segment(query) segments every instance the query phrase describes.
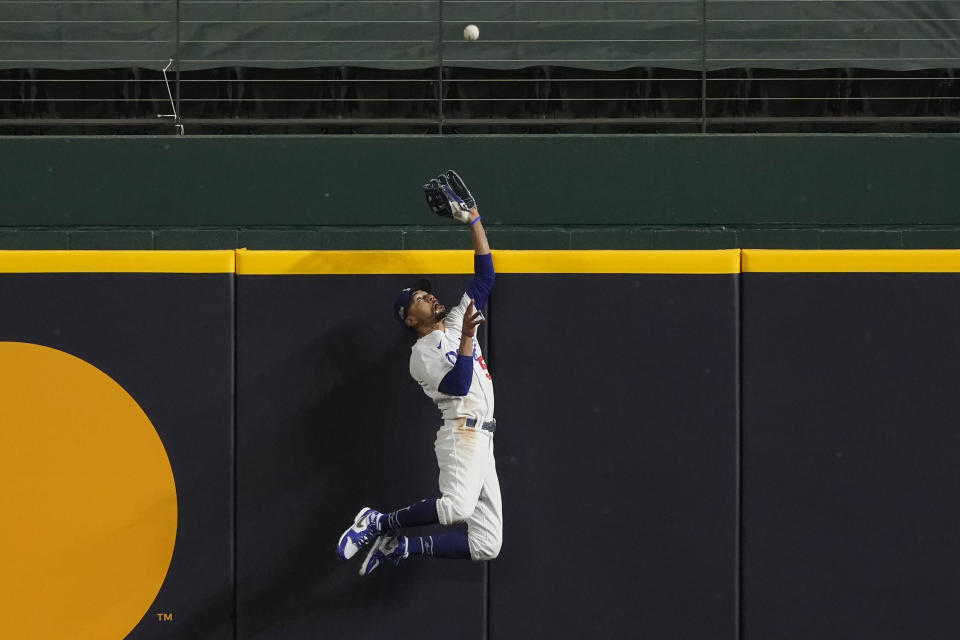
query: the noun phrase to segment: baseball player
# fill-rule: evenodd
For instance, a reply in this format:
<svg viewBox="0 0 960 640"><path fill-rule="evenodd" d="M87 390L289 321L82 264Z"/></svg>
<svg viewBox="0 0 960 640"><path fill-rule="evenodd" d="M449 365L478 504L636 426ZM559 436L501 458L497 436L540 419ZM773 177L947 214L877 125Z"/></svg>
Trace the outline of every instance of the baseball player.
<svg viewBox="0 0 960 640"><path fill-rule="evenodd" d="M394 305L394 316L416 334L409 365L410 373L442 413L443 421L435 440L435 451L439 468L439 497L427 499L385 514L368 507L361 509L354 522L339 539L336 553L345 560L370 547L359 572L365 576L390 560L395 564L411 556L489 560L498 556L502 538L502 506L493 448L495 426L493 383L476 337L476 329L484 320L483 312L494 281L494 270L486 235L472 194L455 171L447 171L423 186L429 205L436 214L450 217L470 227L474 251L474 276L458 304L448 312L432 293L429 281L421 280L402 290ZM402 529L434 524L451 525L466 522L467 533L457 530L429 536L400 535Z"/></svg>

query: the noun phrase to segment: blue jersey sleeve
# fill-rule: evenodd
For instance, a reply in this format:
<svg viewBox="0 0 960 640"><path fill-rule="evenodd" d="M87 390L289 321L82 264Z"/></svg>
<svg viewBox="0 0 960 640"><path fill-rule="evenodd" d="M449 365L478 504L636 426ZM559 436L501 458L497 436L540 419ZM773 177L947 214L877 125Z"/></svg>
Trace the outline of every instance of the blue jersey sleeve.
<svg viewBox="0 0 960 640"><path fill-rule="evenodd" d="M474 277L467 288L467 295L475 301L475 308L482 311L485 310L488 297L493 287L495 276L491 254L474 255Z"/></svg>
<svg viewBox="0 0 960 640"><path fill-rule="evenodd" d="M443 378L440 383L438 389L442 393L454 396L465 396L469 391L472 380L473 368L473 357L460 354L457 358L456 364Z"/></svg>

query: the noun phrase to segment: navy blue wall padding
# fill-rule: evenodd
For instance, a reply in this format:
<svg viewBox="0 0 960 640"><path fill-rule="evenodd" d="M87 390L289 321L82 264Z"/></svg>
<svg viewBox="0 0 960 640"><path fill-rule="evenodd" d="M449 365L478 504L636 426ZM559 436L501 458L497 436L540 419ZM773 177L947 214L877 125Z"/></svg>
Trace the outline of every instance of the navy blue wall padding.
<svg viewBox="0 0 960 640"><path fill-rule="evenodd" d="M156 428L171 464L177 490L178 512L177 536L171 564L158 596L129 636L128 640L160 640L175 638L233 639L233 432L233 350L234 274L123 274L93 273L89 274L0 274L0 341L28 342L61 350L89 362L120 384L138 403ZM157 612L173 613L172 621L159 623Z"/></svg>
<svg viewBox="0 0 960 640"><path fill-rule="evenodd" d="M496 388L496 457L505 510L502 555L490 563L416 558L360 578L362 556L345 563L335 556L336 540L363 506L389 511L438 495L433 443L442 416L408 372L413 334L390 317L389 303L410 275L0 274L0 341L30 342L68 352L99 368L129 392L153 422L170 458L178 493L178 536L167 580L130 639L287 640L396 638L514 640L534 638L708 638L712 640L952 640L960 635L955 596L960 592L960 530L956 383L960 358L960 274L776 273L657 275L500 274L478 334ZM426 274L446 305L458 304L471 276ZM561 304L571 291L587 292L573 304Z"/></svg>
<svg viewBox="0 0 960 640"><path fill-rule="evenodd" d="M540 638L688 638L735 639L736 603L735 574L738 346L738 275L524 275L500 274L491 306L490 364L497 393L497 454L504 505L504 542L501 555L490 567L490 639L497 640ZM589 292L574 304L542 303L569 300L569 291Z"/></svg>
<svg viewBox="0 0 960 640"><path fill-rule="evenodd" d="M480 335L496 388L496 453L504 503L504 543L500 558L487 564L418 558L380 569L365 579L357 575L361 559L344 562L335 558L335 541L361 507L392 510L437 494L437 470L432 443L442 416L407 372L413 336L386 314L373 314L410 276L238 276L238 561L239 635L241 639L341 637L364 638L404 637L489 639L602 636L699 637L734 640L735 590L737 375L737 275L499 275ZM556 321L556 308L535 301L564 299L569 289L591 291L598 304L566 307L563 323ZM444 304L457 301L470 279L466 275L431 277ZM595 331L597 318L629 318L629 326ZM331 309L330 299L352 301Z"/></svg>
<svg viewBox="0 0 960 640"><path fill-rule="evenodd" d="M357 574L365 553L345 563L335 553L337 539L364 505L386 512L438 495L438 472L433 447L434 437L442 415L409 374L410 348L416 336L384 312L396 291L408 284L411 276L238 276L238 518L237 531L238 639L247 640L350 638L355 640L414 637L422 640L478 637L484 621L484 566L476 562L415 558L398 567L389 565L364 578ZM447 305L458 303L470 277L428 275L439 298ZM331 300L350 300L350 304L331 305ZM440 531L435 526L416 531Z"/></svg>
<svg viewBox="0 0 960 640"><path fill-rule="evenodd" d="M956 605L960 584L960 511L956 508L960 490L957 385L960 356L960 274L788 274L748 273L744 276L743 412L744 640L844 640L852 638L950 640L960 636Z"/></svg>

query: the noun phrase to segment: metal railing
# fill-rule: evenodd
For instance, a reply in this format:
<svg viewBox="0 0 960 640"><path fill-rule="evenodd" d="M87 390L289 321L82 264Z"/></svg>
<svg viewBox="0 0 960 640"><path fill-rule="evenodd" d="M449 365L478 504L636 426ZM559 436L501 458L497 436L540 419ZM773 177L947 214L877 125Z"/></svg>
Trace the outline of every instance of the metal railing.
<svg viewBox="0 0 960 640"><path fill-rule="evenodd" d="M63 131L170 133L177 125L188 132L375 132L462 133L496 131L550 131L949 130L960 130L960 1L944 0L930 2L849 0L244 0L0 0L0 131L29 133ZM480 39L468 42L461 34L467 23L479 26Z"/></svg>

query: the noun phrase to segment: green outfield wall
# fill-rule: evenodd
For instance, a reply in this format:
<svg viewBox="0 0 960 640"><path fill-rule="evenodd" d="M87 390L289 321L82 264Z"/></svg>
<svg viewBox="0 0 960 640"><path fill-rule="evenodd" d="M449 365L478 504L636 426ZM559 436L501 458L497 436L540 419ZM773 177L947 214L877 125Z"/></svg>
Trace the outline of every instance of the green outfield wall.
<svg viewBox="0 0 960 640"><path fill-rule="evenodd" d="M419 188L426 177L455 166L474 188L493 246L510 249L910 248L960 248L960 212L955 199L956 167L960 166L960 138L956 135L690 135L655 136L406 136L228 137L16 137L0 138L4 196L0 210L0 249L433 249L462 248L470 243L464 229L429 214Z"/></svg>

